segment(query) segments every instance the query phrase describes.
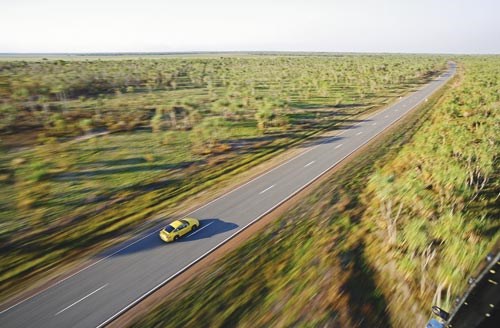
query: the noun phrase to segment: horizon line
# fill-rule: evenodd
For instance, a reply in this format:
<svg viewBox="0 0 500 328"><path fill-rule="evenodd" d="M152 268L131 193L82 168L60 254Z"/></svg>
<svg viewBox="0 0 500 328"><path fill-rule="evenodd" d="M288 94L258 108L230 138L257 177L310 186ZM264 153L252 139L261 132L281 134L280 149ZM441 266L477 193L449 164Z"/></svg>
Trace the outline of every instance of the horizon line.
<svg viewBox="0 0 500 328"><path fill-rule="evenodd" d="M188 51L103 51L81 52L4 52L0 52L0 56L17 55L74 55L79 56L110 55L167 55L190 54L229 54L234 53L267 54L401 54L436 55L500 55L500 53L483 53L461 52L405 52L389 51L385 52L369 51L314 51L292 50L210 50L192 50Z"/></svg>

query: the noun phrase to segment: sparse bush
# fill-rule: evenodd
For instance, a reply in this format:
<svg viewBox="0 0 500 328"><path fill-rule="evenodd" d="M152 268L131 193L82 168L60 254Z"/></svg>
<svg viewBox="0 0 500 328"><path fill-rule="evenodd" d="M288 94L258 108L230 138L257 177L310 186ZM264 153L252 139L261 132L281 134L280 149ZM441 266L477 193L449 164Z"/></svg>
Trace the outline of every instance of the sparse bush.
<svg viewBox="0 0 500 328"><path fill-rule="evenodd" d="M151 163L155 161L155 156L152 154L147 154L142 157L148 162Z"/></svg>
<svg viewBox="0 0 500 328"><path fill-rule="evenodd" d="M151 118L150 125L154 133L159 132L161 131L163 124L163 110L161 107L157 107L159 108L156 108L156 112L152 119Z"/></svg>
<svg viewBox="0 0 500 328"><path fill-rule="evenodd" d="M177 140L177 133L174 131L168 131L163 134L162 144L165 145L175 145L175 144Z"/></svg>
<svg viewBox="0 0 500 328"><path fill-rule="evenodd" d="M217 117L212 117L210 118L205 118L202 122L195 126L191 132L190 137L191 141L193 145L193 149L197 152L210 152L218 145L220 141L227 137L228 133L228 126L227 122L223 118Z"/></svg>
<svg viewBox="0 0 500 328"><path fill-rule="evenodd" d="M16 109L16 113L3 130L19 133L20 140L32 139L32 143L4 153L7 164L12 157L26 158L28 162L12 169L13 184L3 184L0 190L0 205L3 217L0 244L14 236L11 250L1 253L3 268L0 272L1 296L8 289L22 288L32 279L17 270L21 267L34 272L44 272L68 259L76 260L91 249L103 248L120 231L129 230L150 217L151 211L198 192L200 186L209 186L220 179L234 177L242 165L249 167L262 161L307 135L335 123L336 116L325 115L322 122L308 112L319 108L332 114L340 112L329 108L339 94L344 97L346 105L361 104L342 108L342 117L348 118L366 110L351 85L360 85L367 96L364 102L371 103L373 99L366 81L365 72L385 64L385 70L371 75L380 85L378 96L407 89L408 85L393 84L394 76L401 74L403 80L414 75L414 71L442 65L444 57L422 56L304 56L175 58L116 60L86 60L26 62L0 62L1 77L0 96L2 103ZM162 106L169 137L162 132L152 135L142 129L100 137L71 139L83 128L88 128L89 124L80 125L82 120L92 119L92 127L112 131L126 131L149 126L156 113L155 109ZM255 120L257 109L267 106L274 112L261 129L279 130L293 125L294 131L254 140L258 133ZM19 227L25 227L32 223L38 224L29 234L19 234ZM28 241L40 247L27 251L23 246ZM99 203L88 202L88 195L98 194ZM295 125L301 115L307 116L307 124ZM12 97L16 88L28 90ZM57 235L43 233L55 227ZM161 145L165 138L170 139L167 147ZM31 131L40 136L39 140L30 136ZM128 94L118 94L114 90L126 90ZM221 109L213 108L213 103L221 104ZM17 206L20 200L27 200L25 205ZM46 163L29 166L36 161ZM160 121L157 130L164 128Z"/></svg>
<svg viewBox="0 0 500 328"><path fill-rule="evenodd" d="M108 129L111 131L115 132L122 131L126 131L128 128L128 126L126 122L124 121L120 121L116 123L114 123L108 126Z"/></svg>
<svg viewBox="0 0 500 328"><path fill-rule="evenodd" d="M47 178L49 175L49 166L44 162L40 161L36 161L31 163L30 162L28 169L28 179L33 182L37 182Z"/></svg>
<svg viewBox="0 0 500 328"><path fill-rule="evenodd" d="M85 133L88 133L92 131L93 127L93 123L92 119L84 119L80 121L79 124L80 129Z"/></svg>

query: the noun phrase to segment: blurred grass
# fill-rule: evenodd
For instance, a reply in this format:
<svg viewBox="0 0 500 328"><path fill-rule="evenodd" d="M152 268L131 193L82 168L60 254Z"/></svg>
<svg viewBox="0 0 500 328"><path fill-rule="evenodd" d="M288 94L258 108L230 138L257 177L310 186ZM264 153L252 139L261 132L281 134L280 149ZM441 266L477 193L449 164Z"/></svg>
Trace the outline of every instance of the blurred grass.
<svg viewBox="0 0 500 328"><path fill-rule="evenodd" d="M81 260L130 235L158 213L172 214L177 204L195 194L235 178L239 174L295 145L316 133L352 123L357 114L365 114L389 102L429 79L428 73L441 67L444 60L441 56L359 56L346 58L306 57L212 58L106 61L24 61L0 63L1 130L0 157L0 292L2 299L37 282L63 265ZM223 121L225 132L211 148L203 143L195 150L193 132L211 117ZM264 107L272 117L261 130L255 114ZM93 139L92 133L110 133ZM375 85L368 80L367 74L378 81ZM85 140L74 139L85 135L92 138Z"/></svg>
<svg viewBox="0 0 500 328"><path fill-rule="evenodd" d="M375 280L388 301L387 309L393 326L404 327L424 326L428 318L430 306L437 305L448 310L452 308L454 299L467 289L467 280L490 251L497 247L500 235L498 196L500 192L498 159L499 149L498 135L500 118L499 106L500 102L500 57L496 56L461 58L455 86L434 109L429 120L391 162L379 166L376 173L371 176L363 197L367 208L363 222L373 232L366 236L366 258L375 271ZM387 229L392 225L394 230Z"/></svg>
<svg viewBox="0 0 500 328"><path fill-rule="evenodd" d="M424 326L433 303L449 309L452 300L467 286L467 278L486 254L499 241L497 197L499 193L498 172L498 118L499 56L461 58L458 77L395 130L352 161L281 218L188 283L189 287L176 292L131 326L138 327L234 326L243 327L325 326L344 327L411 327ZM387 229L392 221L395 230Z"/></svg>
<svg viewBox="0 0 500 328"><path fill-rule="evenodd" d="M132 327L184 327L189 326L232 327L278 327L293 326L316 327L322 326L347 327L389 327L390 319L385 313L386 299L374 280L374 271L365 258L365 236L369 231L361 221L365 208L362 201L362 195L367 183L367 177L376 171L375 163L385 163L394 158L401 146L408 142L429 116L436 101L444 91L440 91L422 108L408 117L404 122L384 138L375 142L331 177L299 204L249 241L216 263L204 273L188 283L188 287L170 296L148 314L134 323Z"/></svg>
<svg viewBox="0 0 500 328"><path fill-rule="evenodd" d="M348 116L324 120L322 116L311 118L310 127L286 133L270 133L263 138L252 123L232 123L228 140L235 145L233 150L219 154L192 154L188 131L176 131L174 140L166 146L161 144L161 136L157 136L148 131L141 131L113 134L76 143L52 143L25 150L4 154L4 160L10 165L18 159L24 163L15 168L16 183L4 187L0 192L1 217L2 265L0 277L4 290L17 289L23 281L27 283L41 274L74 257L82 257L85 251L96 251L107 243L101 243L110 237L126 233L155 213L174 206L177 202L226 180L270 158L319 131L340 126L348 118L367 111L365 107L353 108Z"/></svg>

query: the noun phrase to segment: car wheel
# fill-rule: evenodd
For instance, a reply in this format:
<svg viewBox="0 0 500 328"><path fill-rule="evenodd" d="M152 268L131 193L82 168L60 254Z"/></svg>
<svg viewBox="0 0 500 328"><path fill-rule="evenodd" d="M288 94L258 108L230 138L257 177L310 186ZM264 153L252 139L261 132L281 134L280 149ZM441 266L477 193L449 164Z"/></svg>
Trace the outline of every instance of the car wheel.
<svg viewBox="0 0 500 328"><path fill-rule="evenodd" d="M176 241L179 239L179 236L175 236L173 240Z"/></svg>
<svg viewBox="0 0 500 328"><path fill-rule="evenodd" d="M191 230L191 231L195 231L198 227L197 225L193 225L192 229Z"/></svg>

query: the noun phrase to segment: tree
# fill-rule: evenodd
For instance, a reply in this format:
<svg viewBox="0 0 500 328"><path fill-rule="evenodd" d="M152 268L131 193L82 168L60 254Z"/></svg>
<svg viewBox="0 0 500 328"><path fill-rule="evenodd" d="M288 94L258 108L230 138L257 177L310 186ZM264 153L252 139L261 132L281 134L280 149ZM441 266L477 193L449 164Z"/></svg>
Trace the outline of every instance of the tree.
<svg viewBox="0 0 500 328"><path fill-rule="evenodd" d="M194 127L191 133L190 138L193 145L193 148L196 152L201 151L206 151L210 152L219 144L221 140L225 139L228 135L229 131L227 121L220 117L210 117L205 119Z"/></svg>
<svg viewBox="0 0 500 328"><path fill-rule="evenodd" d="M57 134L62 134L66 132L67 128L67 123L63 116L61 114L57 113L50 116L49 126L52 131Z"/></svg>
<svg viewBox="0 0 500 328"><path fill-rule="evenodd" d="M83 132L87 134L88 133L92 131L93 127L93 123L92 119L88 119L88 118L80 121L78 125Z"/></svg>
<svg viewBox="0 0 500 328"><path fill-rule="evenodd" d="M162 127L163 119L163 109L160 107L158 107L157 106L155 115L153 117L150 122L150 125L154 133L161 131Z"/></svg>
<svg viewBox="0 0 500 328"><path fill-rule="evenodd" d="M276 116L276 115L273 109L273 104L269 101L264 100L260 105L256 112L255 117L257 121L257 125L258 129L262 132L265 132L270 123Z"/></svg>
<svg viewBox="0 0 500 328"><path fill-rule="evenodd" d="M0 130L10 130L12 127L13 123L15 123L17 116L17 110L14 106L7 104L5 104L0 106Z"/></svg>

